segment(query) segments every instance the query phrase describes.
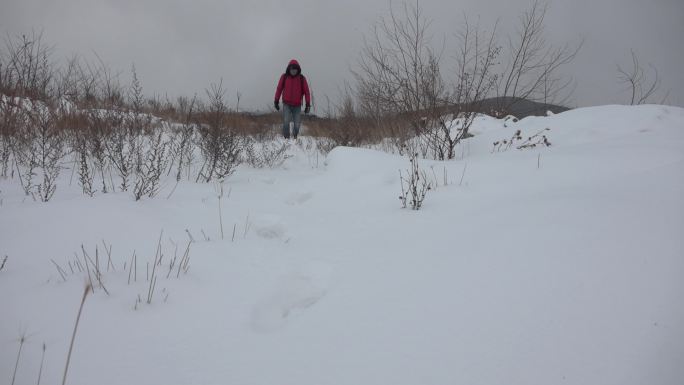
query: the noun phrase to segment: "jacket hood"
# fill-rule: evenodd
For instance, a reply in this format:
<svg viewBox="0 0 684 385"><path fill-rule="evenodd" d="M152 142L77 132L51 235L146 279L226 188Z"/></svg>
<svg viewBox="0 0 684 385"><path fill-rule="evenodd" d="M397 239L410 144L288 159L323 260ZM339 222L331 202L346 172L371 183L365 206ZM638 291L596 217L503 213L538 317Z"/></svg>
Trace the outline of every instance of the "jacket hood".
<svg viewBox="0 0 684 385"><path fill-rule="evenodd" d="M288 65L285 72L288 76L291 68L295 68L298 70L298 74L301 74L301 68L297 60L293 59L288 63Z"/></svg>

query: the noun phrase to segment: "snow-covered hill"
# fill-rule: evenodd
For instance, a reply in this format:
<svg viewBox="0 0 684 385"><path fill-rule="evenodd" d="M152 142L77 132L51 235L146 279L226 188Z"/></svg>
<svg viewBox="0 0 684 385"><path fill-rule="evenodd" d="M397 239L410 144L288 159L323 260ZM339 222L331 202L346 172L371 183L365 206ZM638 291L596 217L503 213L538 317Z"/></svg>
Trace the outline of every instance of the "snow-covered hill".
<svg viewBox="0 0 684 385"><path fill-rule="evenodd" d="M602 384L682 384L684 370L684 109L661 106L607 106L578 109L546 117L529 117L515 123L488 118L478 119L471 131L476 135L458 148L458 159L450 162L419 161L436 183L419 212L401 208L398 170L408 168L408 159L367 149L336 148L323 160L314 160L304 144L291 146L292 155L280 169L239 168L225 184L219 221L219 186L182 182L166 200L174 185L170 182L158 198L134 202L127 192L83 197L65 170L57 195L48 203L27 201L15 180L0 180L0 259L9 256L0 276L0 383L11 382L22 335L28 336L21 349L15 384L35 384L40 369L42 348L46 344L42 383L59 383L85 282L95 281L95 291L86 299L69 370L68 384ZM524 139L543 130L552 146L494 151L493 142L510 139L518 129ZM84 250L102 273L102 285L86 274ZM189 243L187 270L177 269ZM150 300L149 277L155 269L156 284ZM160 266L154 267L158 243L162 254Z"/></svg>

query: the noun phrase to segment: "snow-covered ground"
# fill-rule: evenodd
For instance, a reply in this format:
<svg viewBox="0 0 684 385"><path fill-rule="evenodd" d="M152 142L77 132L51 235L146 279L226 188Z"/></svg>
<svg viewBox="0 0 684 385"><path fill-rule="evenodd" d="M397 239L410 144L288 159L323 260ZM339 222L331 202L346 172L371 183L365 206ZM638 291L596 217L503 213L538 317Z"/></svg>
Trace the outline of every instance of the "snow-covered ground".
<svg viewBox="0 0 684 385"><path fill-rule="evenodd" d="M0 276L0 383L11 383L22 334L28 337L22 348L15 385L37 383L43 344L47 345L41 383L52 384L61 380L73 326L88 275L78 271L75 260L85 265L82 246L94 261L96 245L105 293L98 284L86 300L69 368L68 384L336 384L616 384L684 384L684 108L657 106L605 106L579 109L548 117L529 117L516 123L480 118L454 161L419 163L438 182L419 212L401 208L398 170L408 168L408 159L366 149L338 148L318 162L301 146L292 146L292 156L278 169L239 168L224 184L221 236L217 185L182 182L168 200L173 184L169 183L158 197L135 202L129 193L100 194L93 198L81 195L75 179L69 188L70 170L64 172L55 198L46 204L25 199L16 180L0 180L0 259L9 256ZM553 146L491 153L493 141L510 138L518 128L525 137L544 129ZM147 303L149 284L146 279L162 231L162 260L151 304ZM188 271L167 273L174 255L180 260L191 236ZM137 279L128 275L134 249L137 256ZM65 283L51 259L65 270ZM111 267L103 243L111 247Z"/></svg>

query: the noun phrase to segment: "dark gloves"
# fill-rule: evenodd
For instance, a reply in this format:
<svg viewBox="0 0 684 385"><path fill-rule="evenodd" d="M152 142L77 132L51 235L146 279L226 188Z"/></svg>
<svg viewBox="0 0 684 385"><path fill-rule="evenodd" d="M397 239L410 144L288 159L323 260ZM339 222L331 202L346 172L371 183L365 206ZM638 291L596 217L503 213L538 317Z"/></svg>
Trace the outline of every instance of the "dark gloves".
<svg viewBox="0 0 684 385"><path fill-rule="evenodd" d="M307 114L309 114L310 110L310 106L308 103L305 107L304 113Z"/></svg>
<svg viewBox="0 0 684 385"><path fill-rule="evenodd" d="M274 101L274 106L276 110L280 110L280 108L279 101L277 100Z"/></svg>

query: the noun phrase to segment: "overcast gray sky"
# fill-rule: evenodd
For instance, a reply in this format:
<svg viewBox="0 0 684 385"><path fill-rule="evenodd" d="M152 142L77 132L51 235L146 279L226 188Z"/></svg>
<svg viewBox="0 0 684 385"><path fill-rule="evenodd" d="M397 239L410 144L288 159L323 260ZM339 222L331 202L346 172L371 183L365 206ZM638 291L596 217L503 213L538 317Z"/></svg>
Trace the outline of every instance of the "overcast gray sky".
<svg viewBox="0 0 684 385"><path fill-rule="evenodd" d="M77 53L91 59L93 50L111 67L123 72L122 81L127 82L131 63L135 64L146 93L167 93L172 96L200 93L211 83L223 78L231 105L236 103L235 91L242 92L241 105L251 109L266 109L272 102L277 78L291 58L298 58L320 102L325 94L334 99L344 81L353 79L348 69L356 63L363 35L369 31L374 21L388 10L389 0L291 0L285 1L265 0L221 1L199 0L0 0L0 33L14 35L42 29L46 41L55 46L56 60ZM585 40L584 47L575 61L564 70L576 79L577 85L571 105L578 106L625 102L627 98L616 78L616 64L629 65L630 49L634 49L644 63L650 63L659 69L663 91L670 89L668 104L684 106L684 0L550 0L546 23L550 41L558 43ZM421 5L427 16L433 19L433 32L437 37L446 36L448 52L463 12L471 18L480 17L484 26L500 18L502 35L513 29L520 13L530 5L532 0L422 0Z"/></svg>

